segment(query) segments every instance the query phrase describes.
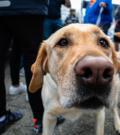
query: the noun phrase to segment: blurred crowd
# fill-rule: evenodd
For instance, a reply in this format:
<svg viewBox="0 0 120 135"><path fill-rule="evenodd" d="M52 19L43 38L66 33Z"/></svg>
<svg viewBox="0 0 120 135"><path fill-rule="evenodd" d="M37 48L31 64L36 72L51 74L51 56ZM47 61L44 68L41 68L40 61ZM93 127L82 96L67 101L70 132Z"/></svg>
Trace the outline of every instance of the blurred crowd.
<svg viewBox="0 0 120 135"><path fill-rule="evenodd" d="M41 90L33 94L29 92L28 87L32 76L31 69L31 65L34 63L40 43L47 38L53 33L59 29L63 27L72 23L80 23L82 19L82 23L89 23L97 25L107 34L111 36L115 43L115 47L118 52L119 50L119 39L116 37L114 37L114 32L120 32L120 6L113 6L112 0L97 0L83 1L83 9L85 9L85 12L83 16L79 16L79 11L72 7L70 0L35 0L37 1L32 0L26 1L28 0L22 0L18 2L17 0L10 0L6 1L0 0L0 24L1 22L0 29L0 134L6 131L6 127L11 124L19 120L23 117L22 113L18 111L14 112L9 109L7 109L6 104L7 100L6 99L5 75L4 73L6 65L7 56L10 51L9 58L10 72L11 81L11 85L8 90L9 95L13 96L14 95L18 95L22 92L26 92L26 99L30 104L31 110L33 114L33 124L34 122L33 131L36 133L42 133L42 118L44 109L42 103L41 94ZM20 82L20 75L23 75L25 77L26 83ZM58 118L58 122L62 119ZM113 33L110 32L113 31Z"/></svg>

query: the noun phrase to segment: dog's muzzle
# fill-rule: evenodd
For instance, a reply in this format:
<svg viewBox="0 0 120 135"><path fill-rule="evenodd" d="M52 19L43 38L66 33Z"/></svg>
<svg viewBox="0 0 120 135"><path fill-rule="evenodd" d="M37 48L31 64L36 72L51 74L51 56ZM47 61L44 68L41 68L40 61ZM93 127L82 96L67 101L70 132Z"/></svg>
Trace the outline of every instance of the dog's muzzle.
<svg viewBox="0 0 120 135"><path fill-rule="evenodd" d="M81 60L79 60L75 66L76 79L77 83L78 90L77 91L78 97L80 97L80 101L78 98L76 101L78 100L79 102L74 103L75 106L79 106L84 108L97 108L103 105L106 105L107 107L107 99L111 90L111 86L113 78L114 70L112 63L111 63L103 57L86 56Z"/></svg>

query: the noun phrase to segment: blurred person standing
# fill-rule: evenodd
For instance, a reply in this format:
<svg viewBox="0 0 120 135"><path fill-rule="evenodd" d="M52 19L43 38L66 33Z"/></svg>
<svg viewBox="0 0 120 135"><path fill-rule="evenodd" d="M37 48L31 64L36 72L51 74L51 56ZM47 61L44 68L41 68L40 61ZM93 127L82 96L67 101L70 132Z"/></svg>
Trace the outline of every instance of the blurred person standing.
<svg viewBox="0 0 120 135"><path fill-rule="evenodd" d="M28 86L31 79L32 74L31 71L31 66L34 62L36 57L40 42L42 41L43 33L43 26L44 16L47 15L48 11L48 1L46 0L4 0L6 1L2 0L0 2L0 134L1 134L5 131L7 126L22 118L23 115L19 112L18 111L16 112L8 111L6 107L6 92L4 78L5 80L4 70L5 72L5 62L6 62L5 58L11 42L12 39L17 40L21 48L23 59L23 64L25 71L25 77L27 86ZM33 113L34 121L34 128L33 126L34 131L42 133L42 124L43 110L43 106L41 98L41 92L39 89L39 91L33 94L28 91L28 95L31 108ZM17 43L13 45L17 46Z"/></svg>
<svg viewBox="0 0 120 135"><path fill-rule="evenodd" d="M70 0L49 0L48 13L49 14L45 17L43 29L44 29L44 39L46 39L53 33L57 30L61 28L62 26L63 28L63 23L61 19L61 6L62 4L70 8L71 7L71 3Z"/></svg>
<svg viewBox="0 0 120 135"><path fill-rule="evenodd" d="M67 25L73 23L79 23L79 20L76 14L76 10L74 9L70 9L70 12L68 16L65 20L65 25Z"/></svg>
<svg viewBox="0 0 120 135"><path fill-rule="evenodd" d="M115 11L115 28L114 32L120 32L120 6L118 6ZM115 48L118 52L119 50L120 39L116 36L115 35L113 39L115 43Z"/></svg>
<svg viewBox="0 0 120 135"><path fill-rule="evenodd" d="M109 28L110 28L112 21L112 0L90 0L90 2L86 10L86 12L84 18L84 23L88 23L100 25L98 26L101 27L106 34L107 34ZM97 24L97 22L99 19L99 24Z"/></svg>

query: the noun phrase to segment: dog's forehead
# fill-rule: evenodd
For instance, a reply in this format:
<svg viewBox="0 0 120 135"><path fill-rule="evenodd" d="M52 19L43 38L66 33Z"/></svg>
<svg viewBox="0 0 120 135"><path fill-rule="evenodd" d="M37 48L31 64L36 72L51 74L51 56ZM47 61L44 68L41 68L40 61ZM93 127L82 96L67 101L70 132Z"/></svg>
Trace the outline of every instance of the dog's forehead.
<svg viewBox="0 0 120 135"><path fill-rule="evenodd" d="M102 34L103 36L104 34L101 29L96 26L97 25L87 24L79 24L75 23L77 24L71 24L60 29L49 37L46 41L49 45L51 45L57 41L61 38L73 36L74 34L74 36L78 36L84 33L87 34L92 35L90 34L98 35Z"/></svg>
<svg viewBox="0 0 120 135"><path fill-rule="evenodd" d="M96 32L100 33L101 31L101 29L95 25L91 24L80 24L76 23L78 24L71 24L67 26L64 27L57 32L59 32L63 31L63 33L69 33L67 32L71 33L75 33L75 31L80 33L87 32L85 33L91 32L89 33L93 32L91 33L98 33Z"/></svg>
<svg viewBox="0 0 120 135"><path fill-rule="evenodd" d="M71 28L76 29L80 32L100 32L100 27L99 29L96 25L90 24L70 24L72 25L69 25L65 28L67 29L71 29L69 30L73 29Z"/></svg>

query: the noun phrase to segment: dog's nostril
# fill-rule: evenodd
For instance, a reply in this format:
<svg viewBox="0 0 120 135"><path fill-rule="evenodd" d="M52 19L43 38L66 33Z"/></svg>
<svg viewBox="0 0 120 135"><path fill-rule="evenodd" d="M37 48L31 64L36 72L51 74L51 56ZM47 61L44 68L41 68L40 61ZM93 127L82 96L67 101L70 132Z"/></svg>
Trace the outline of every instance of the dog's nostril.
<svg viewBox="0 0 120 135"><path fill-rule="evenodd" d="M81 77L87 78L86 79L91 77L93 73L92 72L90 68L84 68L83 70L83 74L81 74Z"/></svg>
<svg viewBox="0 0 120 135"><path fill-rule="evenodd" d="M108 80L112 79L113 75L113 69L110 68L106 68L103 73L103 78L107 80Z"/></svg>

